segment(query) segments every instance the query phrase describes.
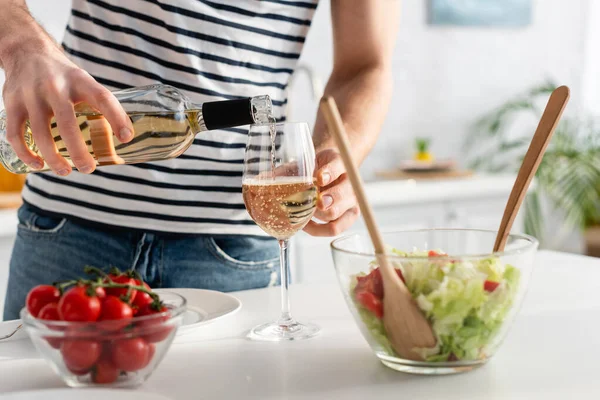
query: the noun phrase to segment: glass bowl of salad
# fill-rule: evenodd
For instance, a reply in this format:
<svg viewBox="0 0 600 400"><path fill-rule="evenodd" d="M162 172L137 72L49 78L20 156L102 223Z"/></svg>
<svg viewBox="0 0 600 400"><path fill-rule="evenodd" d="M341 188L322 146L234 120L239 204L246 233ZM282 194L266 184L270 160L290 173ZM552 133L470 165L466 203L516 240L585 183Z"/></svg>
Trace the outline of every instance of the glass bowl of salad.
<svg viewBox="0 0 600 400"><path fill-rule="evenodd" d="M450 374L468 371L485 364L495 353L506 336L523 300L531 274L538 243L533 236L510 234L504 252L491 253L497 232L471 229L426 229L419 230L384 232L383 239L387 247L388 258L411 293L414 300L430 323L437 341L435 348L416 349L423 361L404 360L393 349L388 339L382 322L384 289L381 275L368 232L353 234L334 240L331 245L338 280L347 304L367 342L383 364L398 371L419 374Z"/></svg>

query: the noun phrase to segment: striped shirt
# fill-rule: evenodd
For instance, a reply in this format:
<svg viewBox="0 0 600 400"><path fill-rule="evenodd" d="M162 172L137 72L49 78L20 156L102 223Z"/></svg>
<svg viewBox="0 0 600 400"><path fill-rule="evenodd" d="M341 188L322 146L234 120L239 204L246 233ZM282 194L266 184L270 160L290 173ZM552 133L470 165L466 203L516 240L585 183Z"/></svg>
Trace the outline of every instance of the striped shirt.
<svg viewBox="0 0 600 400"><path fill-rule="evenodd" d="M196 103L268 94L272 99L277 120L285 118L286 87L300 55L318 0L77 0L73 0L71 13L63 43L64 50L75 63L87 71L100 83L113 90L156 83L169 84L180 89ZM245 209L241 193L241 186L247 127L199 133L190 149L177 159L140 164L102 167L90 176L74 172L65 178L48 173L30 174L23 192L24 200L44 212L109 226L149 231L191 234L234 234L265 235L251 220Z"/></svg>

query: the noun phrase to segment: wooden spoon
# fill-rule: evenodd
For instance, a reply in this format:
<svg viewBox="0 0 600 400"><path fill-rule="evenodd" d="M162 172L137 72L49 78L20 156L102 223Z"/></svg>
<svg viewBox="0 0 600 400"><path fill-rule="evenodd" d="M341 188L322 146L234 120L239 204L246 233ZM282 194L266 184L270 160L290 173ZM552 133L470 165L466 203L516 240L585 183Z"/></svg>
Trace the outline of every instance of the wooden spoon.
<svg viewBox="0 0 600 400"><path fill-rule="evenodd" d="M569 88L565 86L561 86L554 90L549 99L527 152L524 158L506 206L498 232L494 246L494 252L503 251L515 218L524 199L528 188L532 180L536 173L543 156L558 123L569 98Z"/></svg>
<svg viewBox="0 0 600 400"><path fill-rule="evenodd" d="M436 340L430 325L407 289L386 257L384 244L374 218L372 210L367 200L360 175L350 153L348 139L337 107L333 97L324 97L321 101L320 106L330 131L335 139L359 205L362 214L374 247L376 256L383 279L384 293L383 304L384 310L383 321L387 336L394 350L403 358L418 361L422 360L421 356L413 350L417 348L433 348L436 344Z"/></svg>

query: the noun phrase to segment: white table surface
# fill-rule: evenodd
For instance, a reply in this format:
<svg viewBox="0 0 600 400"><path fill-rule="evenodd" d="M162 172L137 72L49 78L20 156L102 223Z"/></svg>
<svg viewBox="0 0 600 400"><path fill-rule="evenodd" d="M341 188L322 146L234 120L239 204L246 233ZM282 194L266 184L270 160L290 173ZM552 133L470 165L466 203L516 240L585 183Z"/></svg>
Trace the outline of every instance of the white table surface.
<svg viewBox="0 0 600 400"><path fill-rule="evenodd" d="M600 382L597 362L600 348L600 259L550 252L540 252L527 297L513 328L503 346L487 365L475 371L454 376L426 377L407 375L387 369L374 356L351 319L338 287L333 285L301 285L292 287L292 308L298 318L319 323L323 330L319 337L307 341L287 343L251 342L242 338L246 330L277 315L279 300L278 288L234 293L243 303L243 309L236 315L205 327L202 331L178 339L152 377L137 391L156 392L174 399L371 399L499 399L600 399ZM61 381L37 355L28 340L0 343L0 392L64 387Z"/></svg>

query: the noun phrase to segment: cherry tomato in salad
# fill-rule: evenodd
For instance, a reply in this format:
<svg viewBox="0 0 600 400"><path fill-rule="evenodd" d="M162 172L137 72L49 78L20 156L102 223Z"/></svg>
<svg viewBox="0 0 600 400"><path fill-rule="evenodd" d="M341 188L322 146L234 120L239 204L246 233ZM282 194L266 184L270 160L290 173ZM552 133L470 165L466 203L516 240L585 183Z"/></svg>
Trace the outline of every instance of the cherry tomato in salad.
<svg viewBox="0 0 600 400"><path fill-rule="evenodd" d="M370 292L374 294L377 298L382 299L384 294L383 283L380 269L378 268L377 268L370 273L371 279L372 280L371 285Z"/></svg>
<svg viewBox="0 0 600 400"><path fill-rule="evenodd" d="M355 293L362 292L368 292L373 294L379 299L383 299L384 293L382 276L379 268L376 268L367 275L363 277L358 277L357 280L358 280L357 285L355 289ZM400 269L396 269L397 274L405 284L405 280L401 270Z"/></svg>
<svg viewBox="0 0 600 400"><path fill-rule="evenodd" d="M113 343L111 350L111 361L115 367L121 370L131 372L139 370L145 367L148 363L150 353L149 344L143 339L139 337L135 338L118 340Z"/></svg>
<svg viewBox="0 0 600 400"><path fill-rule="evenodd" d="M428 253L428 257L443 257L448 255L442 252L438 252L434 250L430 250Z"/></svg>
<svg viewBox="0 0 600 400"><path fill-rule="evenodd" d="M493 292L500 284L501 283L497 282L486 280L484 283L484 290L489 292Z"/></svg>
<svg viewBox="0 0 600 400"><path fill-rule="evenodd" d="M108 294L101 304L101 311L98 320L103 321L102 326L103 329L114 331L122 329L128 325L133 317L133 311L131 306L130 306L119 298Z"/></svg>
<svg viewBox="0 0 600 400"><path fill-rule="evenodd" d="M134 301L137 294L137 290L133 289L123 288L106 288L105 290L107 295L118 297L125 297L129 294L129 301L130 303ZM136 285L135 279L132 278L126 274L114 275L116 274L109 274L108 276L109 280L115 283L121 284Z"/></svg>
<svg viewBox="0 0 600 400"><path fill-rule="evenodd" d="M406 284L406 282L402 272L400 269L396 269L396 272L397 274L404 284Z"/></svg>
<svg viewBox="0 0 600 400"><path fill-rule="evenodd" d="M71 371L80 371L89 370L99 359L103 348L99 342L91 340L80 340L76 339L74 340L64 340L60 349L65 364Z"/></svg>
<svg viewBox="0 0 600 400"><path fill-rule="evenodd" d="M147 293L138 291L132 303L133 308L134 306L134 314L136 315L140 310L153 302L152 297ZM144 282L139 280L135 280L136 286L142 286L150 291L151 289L148 284Z"/></svg>
<svg viewBox="0 0 600 400"><path fill-rule="evenodd" d="M165 325L165 323L170 317L168 312L169 310L166 306L162 305L156 308L154 304L150 304L139 310L139 311L136 317L149 316L164 313L166 314L138 322L143 338L150 343L157 343L162 341L167 338L173 329L173 327Z"/></svg>
<svg viewBox="0 0 600 400"><path fill-rule="evenodd" d="M114 382L118 379L119 375L119 371L114 365L110 359L101 358L95 366L93 367L91 377L93 382L99 384L109 384Z"/></svg>
<svg viewBox="0 0 600 400"><path fill-rule="evenodd" d="M90 296L88 288L81 286L75 286L64 294L58 302L58 309L61 319L65 321L72 321L87 322L96 321L100 315L101 307L100 300L93 291Z"/></svg>
<svg viewBox="0 0 600 400"><path fill-rule="evenodd" d="M367 292L359 292L355 294L355 296L357 301L365 308L374 314L376 317L381 319L383 316L383 304L381 300L376 297L373 293Z"/></svg>
<svg viewBox="0 0 600 400"><path fill-rule="evenodd" d="M357 285L354 292L368 292L373 294L377 297L381 299L383 298L383 284L381 274L379 268L376 268L367 275L362 277L357 277Z"/></svg>
<svg viewBox="0 0 600 400"><path fill-rule="evenodd" d="M30 314L34 317L38 317L39 312L46 304L50 303L54 303L58 302L61 296L60 290L56 287L51 285L38 285L30 290L27 295L26 300L26 307Z"/></svg>

